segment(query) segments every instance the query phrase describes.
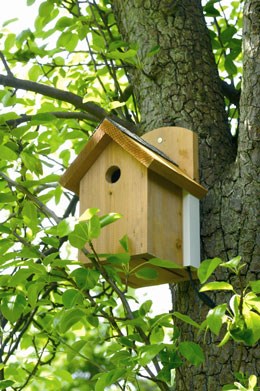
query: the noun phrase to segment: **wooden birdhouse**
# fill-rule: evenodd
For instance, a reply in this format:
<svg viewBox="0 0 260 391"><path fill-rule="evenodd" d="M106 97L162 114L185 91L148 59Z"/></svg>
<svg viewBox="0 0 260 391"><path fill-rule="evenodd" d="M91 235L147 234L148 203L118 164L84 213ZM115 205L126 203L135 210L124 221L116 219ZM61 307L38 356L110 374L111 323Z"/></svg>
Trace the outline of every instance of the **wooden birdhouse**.
<svg viewBox="0 0 260 391"><path fill-rule="evenodd" d="M102 215L111 212L119 212L123 217L114 223L103 228L101 236L93 242L97 253L123 253L119 241L126 233L128 237L131 256L131 268L154 257L172 261L184 266L198 267L200 262L200 243L199 200L206 194L206 190L198 182L198 142L196 134L187 129L176 127L159 128L146 134L141 138L133 134L116 123L106 119L102 123L94 133L84 148L62 177L61 184L66 188L79 195L81 215L87 208L98 207ZM158 274L157 280L147 281L134 276L130 278L129 284L135 287L182 281L188 279L188 272L184 269L169 269L156 267ZM89 260L81 253L80 260L88 264Z"/></svg>

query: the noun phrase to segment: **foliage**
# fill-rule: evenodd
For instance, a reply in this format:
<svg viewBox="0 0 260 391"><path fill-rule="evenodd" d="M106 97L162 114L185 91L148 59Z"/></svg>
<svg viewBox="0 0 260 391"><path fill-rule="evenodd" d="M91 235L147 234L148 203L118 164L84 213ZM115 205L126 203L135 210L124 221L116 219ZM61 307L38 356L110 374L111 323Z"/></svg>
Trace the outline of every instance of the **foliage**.
<svg viewBox="0 0 260 391"><path fill-rule="evenodd" d="M227 2L215 0L210 0L205 2L204 7L204 13L208 24L213 51L220 75L223 81L222 84L222 89L225 96L228 114L233 133L235 134L239 116L239 102L242 77L242 32L243 10L244 1L232 1L230 6Z"/></svg>
<svg viewBox="0 0 260 391"><path fill-rule="evenodd" d="M127 252L105 257L106 262L94 251L93 240L99 236L103 220L110 223L118 219L117 215L98 217L98 209L89 209L84 215L84 219L72 228L65 224L58 223L51 231L55 238L67 235L70 243L85 253L94 267L86 268L74 261L60 259L56 251L35 262L20 260L10 276L6 274L1 276L1 306L3 335L2 350L2 358L5 377L2 388L9 386L19 390L25 388L34 378L29 389L33 390L41 387L69 389L83 385L88 378L87 387L100 391L116 383L119 389L124 389L131 384L140 387L140 378L150 379L161 389L171 389L173 370L178 370L186 359L193 365L200 366L204 361L203 349L193 341L182 341L180 332L174 324L172 314L168 313L153 316L151 312L153 303L149 299L135 310L131 308L135 300L130 294L127 284L129 274L137 272L136 268L131 269L130 256ZM227 289L235 293L231 298L229 304L223 303L210 310L205 321L200 326L187 316L175 312L173 315L190 324L200 331L207 330L218 336L224 323L228 331L219 345L220 348L230 337L237 343L252 345L256 344L260 336L259 323L260 318L259 299L259 283L250 283L239 293L235 291L232 285L224 282L211 282L202 286L201 291ZM228 268L240 278L241 258L237 257L224 264L218 259L203 261L198 273L202 281L209 277L217 266ZM160 261L156 258L151 264L160 265ZM63 370L58 370L58 364L62 361ZM25 363L22 359L23 354L28 357ZM249 381L251 385L255 383L253 376ZM16 362L12 362L12 357L16 353ZM127 248L125 237L123 246ZM161 266L165 266L165 261L161 261ZM19 344L19 354L15 351ZM87 243L90 251L84 248ZM50 385L47 378L51 378Z"/></svg>
<svg viewBox="0 0 260 391"><path fill-rule="evenodd" d="M140 305L126 282L130 273L136 273L139 278L152 278L154 271L149 268L131 269L126 237L121 240L122 253L107 256L107 265L103 264L92 243L103 227L121 216L114 214L99 217L97 209L90 209L80 221L75 220L77 197L65 192L58 183L60 175L83 147L99 121L108 116L134 130L138 129L139 115L129 76L129 68L134 67L142 68L135 43L124 42L120 36L109 1L41 0L33 29L26 29L18 34L12 32L12 21L6 22L1 31L1 47L0 56L4 70L0 78L0 96L3 109L0 118L0 235L0 325L0 389L13 390L102 390L115 384L116 389L170 389L174 381L174 371L180 371L184 361L199 366L204 362L203 348L195 341L182 341L180 331L173 322L176 317L196 328L199 332L208 331L217 336L225 325L226 333L222 345L229 339L239 344L252 345L259 339L258 317L259 312L258 301L259 286L255 281L238 291L226 283L204 286L202 290L227 289L233 294L228 303L223 303L210 311L205 321L200 324L178 312L152 315L153 304L149 299ZM240 74L241 46L241 13L238 2L233 1L227 19L221 2L210 0L204 6L217 62L222 76L239 90L240 86L236 78ZM217 266L227 268L241 279L239 262L233 260L222 266L220 259L203 262L199 272L201 283L206 282ZM86 268L74 259L78 258L72 248L82 249L93 264L93 268ZM238 114L233 97L237 93L232 90L233 95L226 94L227 106L231 118ZM166 260L152 259L149 264L170 267ZM238 378L235 387L242 390L248 380ZM252 375L248 381L248 389L255 389L255 379ZM148 55L155 55L157 48L153 48ZM89 242L89 252L82 248ZM27 0L28 7L36 0Z"/></svg>

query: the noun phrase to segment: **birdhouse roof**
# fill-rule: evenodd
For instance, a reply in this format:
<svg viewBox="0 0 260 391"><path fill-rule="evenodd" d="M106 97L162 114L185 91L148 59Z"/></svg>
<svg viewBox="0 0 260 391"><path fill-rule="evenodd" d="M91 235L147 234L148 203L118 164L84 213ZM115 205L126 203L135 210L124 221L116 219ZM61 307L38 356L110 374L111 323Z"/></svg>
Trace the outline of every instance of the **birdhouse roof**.
<svg viewBox="0 0 260 391"><path fill-rule="evenodd" d="M91 137L86 145L61 178L60 182L62 186L79 195L79 190L80 182L90 167L94 164L98 157L105 149L111 141L116 143L148 169L158 174L198 198L202 198L207 192L205 188L191 178L179 168L177 164L173 161L161 151L141 138L111 120L105 119L96 130Z"/></svg>

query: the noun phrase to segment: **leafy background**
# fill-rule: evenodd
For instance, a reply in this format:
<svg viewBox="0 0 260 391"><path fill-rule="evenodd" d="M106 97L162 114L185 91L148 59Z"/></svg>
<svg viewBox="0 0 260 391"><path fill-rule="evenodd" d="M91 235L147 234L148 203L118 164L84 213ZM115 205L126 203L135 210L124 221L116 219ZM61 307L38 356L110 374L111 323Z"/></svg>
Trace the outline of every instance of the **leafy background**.
<svg viewBox="0 0 260 391"><path fill-rule="evenodd" d="M136 44L123 41L119 33L108 1L81 2L56 0L41 1L27 0L27 6L37 11L17 34L14 29L16 20L5 21L0 33L2 69L0 80L1 113L0 118L0 204L1 208L0 243L1 267L0 282L1 339L0 360L0 389L25 390L70 390L139 389L172 389L175 373L186 359L193 365L201 365L204 359L201 334L193 341L180 341L180 331L174 324L172 315L166 311L158 314L153 309L155 300L139 298L130 288L127 292L118 275L112 267L102 268L93 248L95 269L85 269L77 262L75 248L82 248L85 242L91 243L103 226L95 210L90 211L89 219L77 225L77 196L63 190L59 184L59 177L86 143L98 123L107 115L137 132L140 117L129 75L131 67L142 68ZM241 54L242 1L225 2L213 0L204 2L204 11L211 36L213 49L222 80L231 131L235 138L239 116L238 105L242 73ZM244 286L239 293L225 283L221 286L206 286L203 290L224 289L235 295L228 314L229 302L211 311L206 321L200 325L184 315L175 312L174 316L192 325L199 331L209 330L218 337L224 324L227 336L223 344L229 339L251 345L259 338L257 298L260 286L251 284L251 294ZM216 259L203 265L201 283L205 282L222 261ZM125 271L130 258L127 254L127 241L122 245L126 251L125 256L117 256L115 263ZM239 380L241 387L246 384L253 390L256 384L254 376L248 379L240 375ZM240 259L231 265L239 279ZM240 301L247 300L247 314L242 313ZM150 48L149 57L159 52L159 47Z"/></svg>

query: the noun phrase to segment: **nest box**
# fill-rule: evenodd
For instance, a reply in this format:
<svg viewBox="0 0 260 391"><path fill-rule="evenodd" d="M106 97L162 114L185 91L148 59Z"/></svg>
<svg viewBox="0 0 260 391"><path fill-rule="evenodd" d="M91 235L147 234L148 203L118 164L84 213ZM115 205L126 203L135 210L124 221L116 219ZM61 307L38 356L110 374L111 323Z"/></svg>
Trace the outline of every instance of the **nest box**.
<svg viewBox="0 0 260 391"><path fill-rule="evenodd" d="M146 134L141 138L135 135L111 120L105 119L94 133L84 148L67 170L61 179L61 184L66 188L79 195L81 215L87 208L98 207L101 211L102 215L111 212L118 212L124 216L114 223L103 228L100 237L93 242L97 253L123 253L119 241L126 233L128 237L131 256L131 266L135 266L155 257L167 260L171 260L183 266L198 267L200 262L200 243L199 200L206 194L206 190L198 182L198 144L197 135L188 129L176 127L168 127L156 129ZM135 287L182 281L188 278L188 273L183 269L168 269L155 267L158 272L158 279L149 281L138 278L134 276L129 280L129 284ZM80 253L79 259L86 264L91 262Z"/></svg>

